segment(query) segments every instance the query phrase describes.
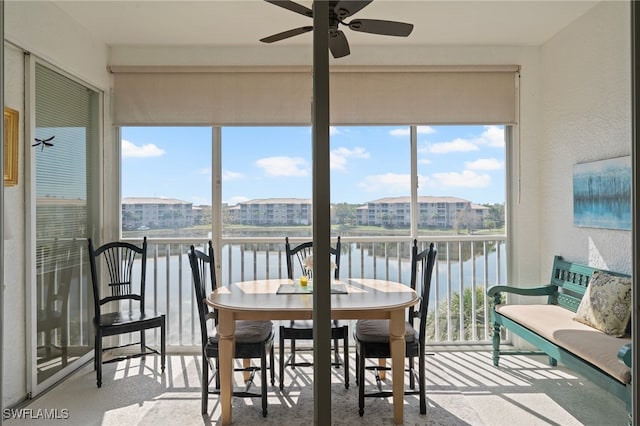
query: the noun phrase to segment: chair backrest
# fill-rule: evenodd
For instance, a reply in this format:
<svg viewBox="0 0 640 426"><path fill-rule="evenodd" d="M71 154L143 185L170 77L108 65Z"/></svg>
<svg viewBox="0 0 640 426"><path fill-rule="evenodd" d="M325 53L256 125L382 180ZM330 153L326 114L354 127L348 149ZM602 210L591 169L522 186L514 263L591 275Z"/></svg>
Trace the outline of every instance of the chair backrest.
<svg viewBox="0 0 640 426"><path fill-rule="evenodd" d="M212 290L216 289L217 285L214 267L215 267L214 254L211 240L208 243L208 254L196 249L192 244L188 254L192 273L194 288L198 309L200 324L202 344L206 344L208 337L207 320L213 318L217 326L217 316L209 307L205 302L207 296L206 283L210 281Z"/></svg>
<svg viewBox="0 0 640 426"><path fill-rule="evenodd" d="M411 288L419 292L421 299L418 312L412 306L409 311L410 321L414 324L415 318L419 318L419 341L422 346L426 341L426 327L430 293L433 271L436 259L437 252L433 243L426 249L419 253L418 252L417 240L414 240L412 250L411 273ZM422 282L419 290L418 288L418 280ZM418 276L418 269L420 269L420 273Z"/></svg>
<svg viewBox="0 0 640 426"><path fill-rule="evenodd" d="M118 241L107 243L95 249L92 240L88 239L88 249L94 297L95 316L99 318L101 306L109 302L126 300L139 302L139 310L144 312L145 304L146 265L147 253L147 240L145 236L141 247L130 243ZM100 282L98 272L98 263L104 268L108 281L108 290L105 296L101 298ZM136 261L140 261L140 279L139 284L134 281L134 266Z"/></svg>
<svg viewBox="0 0 640 426"><path fill-rule="evenodd" d="M305 268L305 259L313 255L313 242L310 241L302 243L292 248L290 243L288 237L285 237L285 247L288 279L294 280L294 265L296 260L301 270L308 278L312 279L312 268ZM341 241L340 237L338 235L336 246L330 248L330 254L334 256L335 269L334 274L335 280L339 279L340 267Z"/></svg>

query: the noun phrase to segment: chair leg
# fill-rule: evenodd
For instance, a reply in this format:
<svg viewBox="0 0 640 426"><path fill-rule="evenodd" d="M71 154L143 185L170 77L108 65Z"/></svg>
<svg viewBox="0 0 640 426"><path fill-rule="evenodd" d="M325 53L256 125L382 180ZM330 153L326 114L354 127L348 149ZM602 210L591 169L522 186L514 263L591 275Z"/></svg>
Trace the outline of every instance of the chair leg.
<svg viewBox="0 0 640 426"><path fill-rule="evenodd" d="M144 330L144 329L140 331L140 337L141 353L146 353L146 330ZM143 356L142 358L144 359L145 357Z"/></svg>
<svg viewBox="0 0 640 426"><path fill-rule="evenodd" d="M291 340L291 366L295 371L296 365L296 341L293 337Z"/></svg>
<svg viewBox="0 0 640 426"><path fill-rule="evenodd" d="M216 370L214 374L215 374L215 387L218 391L220 388L220 372L219 359L217 356L215 359L215 366Z"/></svg>
<svg viewBox="0 0 640 426"><path fill-rule="evenodd" d="M202 362L202 373L201 396L201 412L204 416L208 411L208 394L209 376L209 372L210 366L207 357L203 351Z"/></svg>
<svg viewBox="0 0 640 426"><path fill-rule="evenodd" d="M97 331L95 339L95 356L94 354L95 359L97 379L97 387L100 388L102 384L102 336L100 332Z"/></svg>
<svg viewBox="0 0 640 426"><path fill-rule="evenodd" d="M349 347L348 330L348 326L343 326L344 344L344 359L343 364L344 362L345 384L345 388L349 390Z"/></svg>
<svg viewBox="0 0 640 426"><path fill-rule="evenodd" d="M424 348L419 356L419 382L420 404L420 414L426 414L427 409L426 398L426 388L425 377L426 371Z"/></svg>
<svg viewBox="0 0 640 426"><path fill-rule="evenodd" d="M355 378L356 386L360 386L359 373L359 359L357 346L356 344L355 363Z"/></svg>
<svg viewBox="0 0 640 426"><path fill-rule="evenodd" d="M362 417L364 413L365 383L364 376L365 368L365 359L364 354L361 350L360 353L355 355L358 357L358 371L359 383L358 390L359 396L358 394L359 408L359 416Z"/></svg>
<svg viewBox="0 0 640 426"><path fill-rule="evenodd" d="M262 413L263 417L267 417L267 370L266 347L263 343L262 347L261 356L260 364L261 362L261 389L262 409Z"/></svg>
<svg viewBox="0 0 640 426"><path fill-rule="evenodd" d="M163 318L161 329L161 371L163 372L165 371L166 359L166 328L165 319Z"/></svg>
<svg viewBox="0 0 640 426"><path fill-rule="evenodd" d="M413 357L409 357L409 386L411 390L415 390L415 380L414 363L414 359Z"/></svg>
<svg viewBox="0 0 640 426"><path fill-rule="evenodd" d="M283 390L284 373L285 353L284 344L285 346L284 331L284 326L280 326L279 350L279 384L280 390Z"/></svg>
<svg viewBox="0 0 640 426"><path fill-rule="evenodd" d="M270 351L270 372L271 386L275 386L275 380L274 363L275 365L274 358L274 346L275 345L271 344Z"/></svg>

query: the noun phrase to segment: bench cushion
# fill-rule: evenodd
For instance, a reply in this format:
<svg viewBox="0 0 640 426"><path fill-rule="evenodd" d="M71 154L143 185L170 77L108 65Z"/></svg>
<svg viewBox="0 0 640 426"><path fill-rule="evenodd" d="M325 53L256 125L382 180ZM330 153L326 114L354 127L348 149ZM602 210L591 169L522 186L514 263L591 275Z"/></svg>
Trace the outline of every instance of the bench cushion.
<svg viewBox="0 0 640 426"><path fill-rule="evenodd" d="M631 381L631 369L618 361L617 355L618 351L624 344L631 343L631 337L614 337L586 325L573 320L575 314L571 311L556 305L496 305L494 311L520 324L548 340L596 366L625 385Z"/></svg>

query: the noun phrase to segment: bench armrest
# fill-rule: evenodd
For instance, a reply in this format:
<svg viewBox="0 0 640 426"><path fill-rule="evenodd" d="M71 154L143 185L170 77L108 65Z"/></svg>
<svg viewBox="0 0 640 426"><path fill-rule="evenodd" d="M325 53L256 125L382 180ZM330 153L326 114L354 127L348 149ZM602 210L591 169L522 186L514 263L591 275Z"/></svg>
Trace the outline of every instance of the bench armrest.
<svg viewBox="0 0 640 426"><path fill-rule="evenodd" d="M618 357L619 361L623 363L627 366L631 368L632 366L632 344L630 343L622 346L618 352Z"/></svg>
<svg viewBox="0 0 640 426"><path fill-rule="evenodd" d="M524 288L501 285L494 285L487 290L487 296L493 298L496 305L502 303L502 298L501 293L508 293L527 296L548 296L557 292L557 286L553 285L547 285L539 287L534 287Z"/></svg>

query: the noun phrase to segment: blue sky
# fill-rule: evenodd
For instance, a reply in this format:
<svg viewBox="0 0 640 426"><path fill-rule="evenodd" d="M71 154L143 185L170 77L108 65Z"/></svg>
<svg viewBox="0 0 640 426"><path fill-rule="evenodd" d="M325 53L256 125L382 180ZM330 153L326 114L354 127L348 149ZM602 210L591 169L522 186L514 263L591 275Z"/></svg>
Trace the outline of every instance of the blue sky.
<svg viewBox="0 0 640 426"><path fill-rule="evenodd" d="M232 204L246 200L278 197L311 198L312 184L311 131L310 127L223 127L222 132L222 175L223 201ZM211 204L211 127L124 127L122 131L123 196L175 198L200 204ZM503 126L418 126L418 153L419 195L453 196L479 203L502 203L505 199L505 151ZM347 126L331 128L331 202L362 203L380 198L410 195L410 139L408 126Z"/></svg>

